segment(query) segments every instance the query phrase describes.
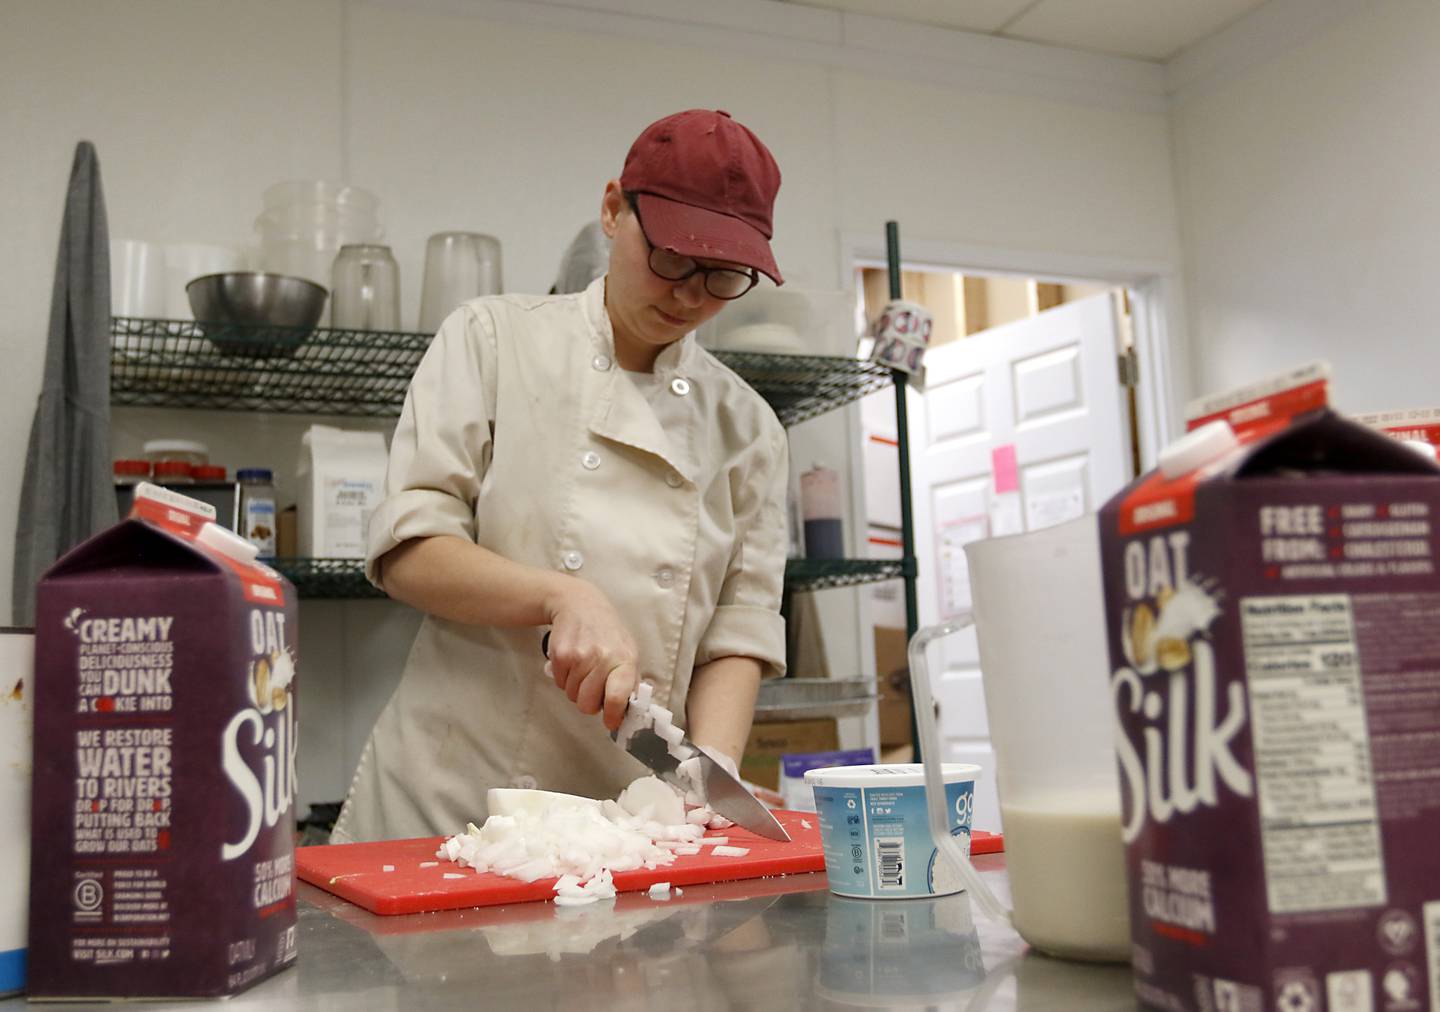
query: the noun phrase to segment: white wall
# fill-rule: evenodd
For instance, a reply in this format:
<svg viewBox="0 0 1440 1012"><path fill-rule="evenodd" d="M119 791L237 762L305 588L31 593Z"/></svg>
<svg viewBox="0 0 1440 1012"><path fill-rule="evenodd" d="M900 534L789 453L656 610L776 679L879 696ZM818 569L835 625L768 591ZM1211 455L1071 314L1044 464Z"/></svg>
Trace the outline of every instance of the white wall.
<svg viewBox="0 0 1440 1012"><path fill-rule="evenodd" d="M1178 242L1159 68L755 0L719 6L686 0L575 0L576 11L504 0L257 0L242 7L219 0L8 0L0 13L0 334L9 353L0 381L0 423L10 435L0 452L12 482L0 484L0 610L7 613L17 489L40 370L62 196L75 140L93 139L101 158L112 236L167 241L246 241L265 185L286 178L339 177L374 190L401 269L404 319L416 318L424 237L450 227L482 230L503 240L507 290L545 291L565 245L596 209L603 181L618 171L629 141L650 119L690 104L727 108L773 148L786 177L777 209L777 255L790 279L809 287L842 287L841 233L880 233L887 217L901 221L902 238L1175 263ZM400 605L311 602L302 611L309 711L301 757L304 801L341 796L364 728L393 685L415 622ZM292 466L301 422L237 414L116 410L115 451L132 451L145 436L182 433L210 441L221 463ZM824 609L842 618L827 637L833 674L858 674L871 664L854 591L831 591ZM842 464L859 433L842 412L795 430L797 464L818 456Z"/></svg>
<svg viewBox="0 0 1440 1012"><path fill-rule="evenodd" d="M1386 0L1382 3L1349 4L1350 13L1313 32L1278 32L1272 53L1243 73L1230 73L1178 97L1173 114L1175 160L1183 227L1192 365L1196 391L1216 390L1319 357L1335 366L1334 397L1341 409L1362 411L1439 404L1440 347L1432 314L1435 271L1440 264L1440 119L1433 101L1440 88L1440 7L1428 0Z"/></svg>

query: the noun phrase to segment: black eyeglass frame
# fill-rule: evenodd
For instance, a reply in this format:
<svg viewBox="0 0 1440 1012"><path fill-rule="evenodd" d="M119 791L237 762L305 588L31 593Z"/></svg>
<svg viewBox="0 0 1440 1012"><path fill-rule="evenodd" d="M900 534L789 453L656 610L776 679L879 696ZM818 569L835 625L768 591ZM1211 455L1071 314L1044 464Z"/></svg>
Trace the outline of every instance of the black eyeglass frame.
<svg viewBox="0 0 1440 1012"><path fill-rule="evenodd" d="M695 258L673 253L656 246L648 237L638 206L637 196L626 191L625 196L649 249L648 265L653 273L664 280L675 282L685 282L698 273L704 275L704 289L710 296L723 301L732 301L745 295L759 283L758 271L754 268L740 269L729 267L707 267L700 264ZM719 294L710 288L710 278L716 274L730 274L749 278L749 283L744 289L733 295ZM691 268L676 276L667 275L656 267L657 255L676 257L690 261Z"/></svg>

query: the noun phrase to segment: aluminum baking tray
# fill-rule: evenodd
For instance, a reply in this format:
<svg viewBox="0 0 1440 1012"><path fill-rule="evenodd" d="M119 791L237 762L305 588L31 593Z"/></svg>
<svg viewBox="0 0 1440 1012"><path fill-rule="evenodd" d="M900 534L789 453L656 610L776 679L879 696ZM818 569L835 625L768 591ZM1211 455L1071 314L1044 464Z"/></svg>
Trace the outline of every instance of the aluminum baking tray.
<svg viewBox="0 0 1440 1012"><path fill-rule="evenodd" d="M868 712L878 698L875 682L867 680L815 678L783 678L762 683L759 689L755 711L757 719L802 719L819 716L861 716Z"/></svg>

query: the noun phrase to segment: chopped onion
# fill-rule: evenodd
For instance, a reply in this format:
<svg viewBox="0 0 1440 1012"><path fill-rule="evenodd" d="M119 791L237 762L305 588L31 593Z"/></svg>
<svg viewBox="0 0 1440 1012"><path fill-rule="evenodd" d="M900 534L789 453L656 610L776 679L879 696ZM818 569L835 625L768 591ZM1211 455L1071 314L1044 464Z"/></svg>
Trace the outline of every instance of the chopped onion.
<svg viewBox="0 0 1440 1012"><path fill-rule="evenodd" d="M653 775L636 780L623 791L617 802L619 806L631 815L666 825L684 824L686 819L682 800L668 784ZM651 833L652 838L665 834Z"/></svg>
<svg viewBox="0 0 1440 1012"><path fill-rule="evenodd" d="M643 869L651 870L672 864L677 857L700 854L702 846L713 846L715 855L742 856L749 850L726 846L729 837L704 837L705 829L724 829L734 824L704 805L703 760L692 747L684 744L684 729L675 724L673 714L653 700L653 687L643 682L632 695L616 739L623 746L641 729L651 729L662 738L678 763L679 788L650 775L636 780L615 800L598 800L537 790L493 789L488 792L490 815L482 828L468 823L465 832L444 840L435 857L482 873L489 872L528 882L554 877L555 902L565 907L615 897L612 873ZM466 877L446 872L446 879ZM696 806L688 814L686 803Z"/></svg>
<svg viewBox="0 0 1440 1012"><path fill-rule="evenodd" d="M601 802L590 798L538 790L494 788L487 791L487 805L491 815L513 816L522 810L541 815L554 809L580 807L599 807Z"/></svg>

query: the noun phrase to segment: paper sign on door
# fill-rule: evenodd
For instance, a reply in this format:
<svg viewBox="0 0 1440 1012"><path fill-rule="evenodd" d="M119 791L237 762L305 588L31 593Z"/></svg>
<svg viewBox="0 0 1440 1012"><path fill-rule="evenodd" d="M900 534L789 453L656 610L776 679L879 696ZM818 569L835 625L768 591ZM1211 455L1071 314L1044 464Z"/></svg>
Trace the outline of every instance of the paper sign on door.
<svg viewBox="0 0 1440 1012"><path fill-rule="evenodd" d="M988 517L975 516L943 523L936 532L937 572L939 576L939 607L941 620L953 619L972 607L972 593L964 545L988 537Z"/></svg>
<svg viewBox="0 0 1440 1012"><path fill-rule="evenodd" d="M1025 505L1026 521L1026 530L1033 531L1056 525L1083 515L1085 510L1083 489L1077 487L1065 490L1031 494L1026 499Z"/></svg>
<svg viewBox="0 0 1440 1012"><path fill-rule="evenodd" d="M989 534L998 537L1021 533L1024 529L1022 511L1018 462L1016 444L1010 443L994 447L992 451L992 469L993 491L989 501Z"/></svg>

